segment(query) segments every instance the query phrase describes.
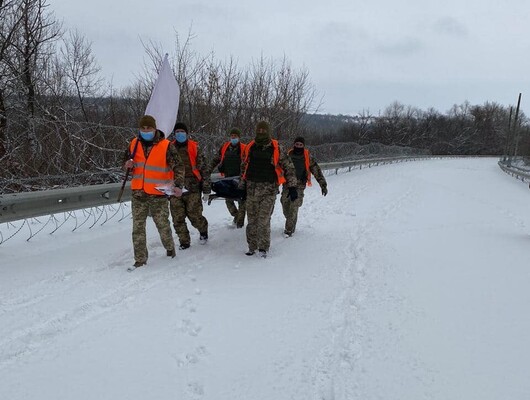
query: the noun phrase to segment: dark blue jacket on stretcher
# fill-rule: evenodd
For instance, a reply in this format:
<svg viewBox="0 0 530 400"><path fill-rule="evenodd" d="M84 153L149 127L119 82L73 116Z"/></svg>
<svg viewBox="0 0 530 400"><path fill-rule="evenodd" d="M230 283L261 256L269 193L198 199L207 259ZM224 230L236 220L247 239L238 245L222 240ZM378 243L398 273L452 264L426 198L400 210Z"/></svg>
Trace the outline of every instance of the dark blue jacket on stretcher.
<svg viewBox="0 0 530 400"><path fill-rule="evenodd" d="M238 200L244 199L245 195L245 191L238 188L239 182L239 177L230 177L211 183L212 190L214 191L217 197L222 197L231 199Z"/></svg>

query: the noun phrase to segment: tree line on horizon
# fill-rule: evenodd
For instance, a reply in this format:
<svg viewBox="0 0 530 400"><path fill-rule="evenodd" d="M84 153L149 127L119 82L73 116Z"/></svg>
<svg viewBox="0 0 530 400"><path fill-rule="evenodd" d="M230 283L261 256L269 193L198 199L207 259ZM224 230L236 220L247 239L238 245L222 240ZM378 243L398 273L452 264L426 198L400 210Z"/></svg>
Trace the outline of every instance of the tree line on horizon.
<svg viewBox="0 0 530 400"><path fill-rule="evenodd" d="M142 41L146 57L134 82L127 87L117 88L104 80L90 41L79 31L66 30L53 13L47 0L0 0L0 193L47 188L64 185L101 183L120 180L121 176L120 164L123 151L137 129L137 119L143 114L165 53L159 44L149 41ZM361 145L377 144L373 149L384 153L385 146L413 148L434 154L501 154L510 134L508 108L494 103L475 106L465 103L444 114L432 109L424 111L397 103L390 105L382 115L335 116L318 114L319 98L307 70L294 68L288 59L274 60L263 56L243 67L232 57L221 62L213 52L203 55L194 50L192 44L194 37L190 30L183 39L175 31L174 50L169 59L181 90L178 119L186 123L212 151L226 138L227 130L238 125L250 140L256 121L264 118L270 122L278 139L287 143L298 135L307 136L310 146L344 142ZM526 117L521 113L517 128L528 131ZM526 135L522 135L519 151L526 151Z"/></svg>
<svg viewBox="0 0 530 400"><path fill-rule="evenodd" d="M302 120L302 126L313 145L340 142L355 142L361 145L372 143L379 143L384 145L401 146L427 150L430 154L441 155L513 155L526 156L530 155L530 132L527 118L521 110L516 118L515 106L504 106L494 102L486 102L481 105L472 105L468 102L453 106L446 114L432 108L425 111L414 107L394 102L378 116L365 112L356 116L336 115L306 115Z"/></svg>

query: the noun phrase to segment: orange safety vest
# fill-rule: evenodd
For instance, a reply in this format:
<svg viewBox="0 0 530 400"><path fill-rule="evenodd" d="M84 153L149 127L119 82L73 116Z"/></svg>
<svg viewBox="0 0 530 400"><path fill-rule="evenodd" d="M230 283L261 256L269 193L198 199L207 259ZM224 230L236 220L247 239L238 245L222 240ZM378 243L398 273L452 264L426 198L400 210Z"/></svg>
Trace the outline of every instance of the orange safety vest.
<svg viewBox="0 0 530 400"><path fill-rule="evenodd" d="M164 139L154 144L146 160L142 144L138 144L133 160L133 174L131 184L131 190L144 190L146 193L154 195L163 195L163 193L155 188L157 186L167 185L172 183L174 179L174 175L172 170L168 165L166 159L167 150L170 143L168 139ZM132 155L138 138L134 138L130 144L129 150Z"/></svg>
<svg viewBox="0 0 530 400"><path fill-rule="evenodd" d="M280 155L279 150L279 145L277 140L272 139L271 141L273 148L273 163L277 177L277 182L279 186L286 182L283 169L280 167L279 162ZM256 143L253 139L251 142L246 145L245 150L245 156L244 160L245 164L245 170L242 176L243 180L246 180L246 172L248 168L249 162L249 156L251 147Z"/></svg>
<svg viewBox="0 0 530 400"><path fill-rule="evenodd" d="M228 142L224 143L221 149L220 156L221 154L221 159L219 164L222 164L224 160L226 151L231 144L231 142ZM246 145L240 142L239 141L240 149L240 156L242 161L243 161L245 154L244 156ZM221 176L224 176L225 174L220 172Z"/></svg>
<svg viewBox="0 0 530 400"><path fill-rule="evenodd" d="M198 181L202 181L202 177L200 172L197 166L198 142L194 141L188 139L188 153L193 174L194 174Z"/></svg>
<svg viewBox="0 0 530 400"><path fill-rule="evenodd" d="M311 178L310 163L310 154L308 149L304 148L305 168L306 170L307 180L306 182L307 186L312 186ZM290 149L287 154L291 154L291 153L293 150L294 149Z"/></svg>

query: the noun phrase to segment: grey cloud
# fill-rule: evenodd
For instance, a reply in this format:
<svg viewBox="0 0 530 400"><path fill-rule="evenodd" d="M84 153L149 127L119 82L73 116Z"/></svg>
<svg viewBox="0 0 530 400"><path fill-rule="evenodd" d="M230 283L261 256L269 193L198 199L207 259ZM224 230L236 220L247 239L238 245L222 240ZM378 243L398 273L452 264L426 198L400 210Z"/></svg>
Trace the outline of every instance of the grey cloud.
<svg viewBox="0 0 530 400"><path fill-rule="evenodd" d="M358 27L353 27L349 24L344 22L330 22L325 24L318 30L310 34L312 39L309 45L313 47L318 46L323 51L333 57L337 57L337 61L344 61L346 56L356 54L356 60L362 51L368 47L370 47L374 40L366 30Z"/></svg>
<svg viewBox="0 0 530 400"><path fill-rule="evenodd" d="M206 3L194 2L192 3L186 3L179 6L179 14L189 16L193 19L203 18L213 18L214 20L220 18L227 18L229 17L232 22L235 20L245 20L245 11L241 8L230 6L226 4L220 5Z"/></svg>
<svg viewBox="0 0 530 400"><path fill-rule="evenodd" d="M416 38L410 37L406 38L392 42L387 42L376 46L376 51L379 53L391 56L408 56L413 55L418 53L422 50L424 46L422 42Z"/></svg>
<svg viewBox="0 0 530 400"><path fill-rule="evenodd" d="M434 29L436 33L455 36L460 37L464 37L468 35L468 30L466 26L454 18L452 17L442 17L435 21L434 25Z"/></svg>
<svg viewBox="0 0 530 400"><path fill-rule="evenodd" d="M324 25L321 32L323 36L331 37L336 39L339 38L343 40L349 40L356 39L365 40L369 38L369 35L366 30L359 28L353 28L351 22L329 22Z"/></svg>

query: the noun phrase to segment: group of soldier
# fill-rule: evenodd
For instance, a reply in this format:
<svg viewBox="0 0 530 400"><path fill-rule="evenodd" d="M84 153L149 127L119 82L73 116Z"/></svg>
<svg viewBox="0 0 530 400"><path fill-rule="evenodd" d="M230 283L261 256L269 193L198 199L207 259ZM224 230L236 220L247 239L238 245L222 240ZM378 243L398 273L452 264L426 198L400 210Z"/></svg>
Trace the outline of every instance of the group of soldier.
<svg viewBox="0 0 530 400"><path fill-rule="evenodd" d="M224 177L237 179L239 192L244 194L237 198L226 198L226 204L237 228L243 228L246 214L248 219L246 234L248 250L245 254L252 257L256 253L265 259L270 247L271 219L277 195L281 186L281 203L286 220L284 234L287 238L295 232L299 207L302 205L306 186L311 186L311 174L319 184L323 195L327 196L327 184L320 168L307 149L303 137L297 137L288 153L282 150L277 140L272 139L270 124L261 120L256 127L254 140L247 144L241 143L241 131L237 128L232 128L229 133L229 140L222 145L217 156L208 164L200 145L188 137L188 128L183 122L177 122L174 129L175 140L170 141L156 126L156 120L151 116L145 115L139 119L139 134L131 142L124 154L124 167L132 172L131 180L133 229L132 234L135 261L130 270L146 265L148 257L146 233L146 222L148 215L152 217L168 257L175 257L176 253L169 218L170 213L174 228L179 240L179 250L190 248L191 240L185 218L198 230L200 244L208 242L208 222L203 213L203 201L207 203L212 191L210 179L211 170L217 168Z"/></svg>

